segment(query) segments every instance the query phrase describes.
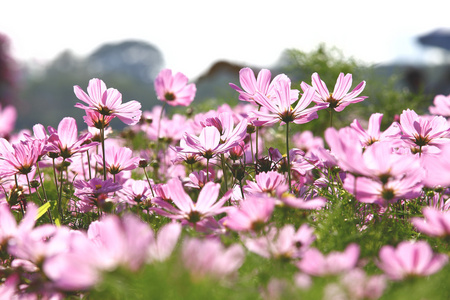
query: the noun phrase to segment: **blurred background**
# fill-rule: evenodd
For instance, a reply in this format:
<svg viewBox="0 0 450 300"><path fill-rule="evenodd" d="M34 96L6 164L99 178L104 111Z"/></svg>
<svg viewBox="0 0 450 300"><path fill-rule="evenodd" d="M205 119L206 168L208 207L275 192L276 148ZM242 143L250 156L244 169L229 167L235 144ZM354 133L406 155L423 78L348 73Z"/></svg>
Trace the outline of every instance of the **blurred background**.
<svg viewBox="0 0 450 300"><path fill-rule="evenodd" d="M63 117L72 116L78 120L81 130L86 127L82 121L83 111L73 107L77 101L72 88L77 84L85 90L91 77L103 79L108 87L114 87L122 93L124 102L135 100L141 102L144 110L148 110L158 103L153 89L153 79L163 67L184 73L197 85L197 94L194 107L217 107L217 103L237 104L237 93L228 86L228 82L239 83L238 73L241 68L248 66L257 71L262 68L270 69L273 75L284 72L292 79L294 88L298 88L302 80L310 83L312 73L316 71L332 88L339 72L354 73L353 87L362 80L368 81L364 94L370 97L366 103L341 120L346 123L358 114L366 118L368 112L381 112L389 114L390 119L407 107L425 112L436 94L450 94L450 22L448 18L450 3L443 1L392 1L380 0L372 3L359 1L297 1L233 0L218 2L197 0L185 1L104 1L64 1L51 0L47 1L8 1L1 4L0 33L0 102L2 106L13 105L18 109L17 129L30 128L37 123L56 126Z"/></svg>

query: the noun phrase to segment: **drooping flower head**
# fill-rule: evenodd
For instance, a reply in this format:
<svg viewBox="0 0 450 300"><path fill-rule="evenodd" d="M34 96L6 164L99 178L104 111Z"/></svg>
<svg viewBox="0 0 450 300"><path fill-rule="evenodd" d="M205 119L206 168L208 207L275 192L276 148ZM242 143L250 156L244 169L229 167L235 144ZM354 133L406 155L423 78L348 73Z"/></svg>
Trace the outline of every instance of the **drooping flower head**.
<svg viewBox="0 0 450 300"><path fill-rule="evenodd" d="M78 103L74 106L88 111L89 110L96 111L105 117L105 120L110 121L110 116L117 117L123 122L128 125L135 125L140 119L142 113L140 103L134 100L122 104L122 94L117 89L111 88L107 88L105 83L101 79L94 78L89 81L88 89L87 87L88 95L78 86L74 86L74 92L78 99L86 103L88 106ZM93 114L89 114L91 120ZM95 118L92 122L95 124Z"/></svg>
<svg viewBox="0 0 450 300"><path fill-rule="evenodd" d="M154 84L156 94L159 100L167 103L172 106L187 106L191 104L194 99L196 92L196 88L195 84L187 84L188 80L187 76L179 72L172 76L172 70L168 69L163 69L155 79Z"/></svg>

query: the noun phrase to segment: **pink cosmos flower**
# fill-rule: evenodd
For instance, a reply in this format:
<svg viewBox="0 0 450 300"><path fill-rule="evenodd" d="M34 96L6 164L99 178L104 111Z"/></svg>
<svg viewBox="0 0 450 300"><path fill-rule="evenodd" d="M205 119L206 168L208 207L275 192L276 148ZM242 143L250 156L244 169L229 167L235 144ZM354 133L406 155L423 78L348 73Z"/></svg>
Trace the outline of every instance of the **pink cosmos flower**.
<svg viewBox="0 0 450 300"><path fill-rule="evenodd" d="M259 93L271 99L274 95L274 88L275 84L281 80L286 80L287 76L284 74L280 74L275 77L271 83L271 74L270 70L266 69L261 69L256 79L254 71L247 67L240 70L239 75L240 82L243 89L232 83L228 84L239 93L239 100L253 103L261 105L256 98L255 95ZM291 90L291 97L293 101L297 100L299 92L298 90Z"/></svg>
<svg viewBox="0 0 450 300"><path fill-rule="evenodd" d="M172 76L172 71L169 69L163 69L155 79L154 81L154 85L157 96L160 101L163 101L172 106L189 106L194 99L196 92L196 88L195 84L188 84L188 78L183 74L179 72Z"/></svg>
<svg viewBox="0 0 450 300"><path fill-rule="evenodd" d="M324 147L324 143L322 138L320 137L315 137L312 132L307 130L307 131L298 132L294 134L292 139L295 147L301 150L307 155L312 151L319 148L323 148Z"/></svg>
<svg viewBox="0 0 450 300"><path fill-rule="evenodd" d="M84 210L90 211L94 206L102 207L104 203L108 200L111 193L118 191L122 188L122 184L116 183L110 178L105 181L99 178L95 177L88 181L80 180L75 180L73 184L75 190L74 195L78 197Z"/></svg>
<svg viewBox="0 0 450 300"><path fill-rule="evenodd" d="M418 116L417 113L412 110L406 109L400 116L400 127L402 131L402 139L412 147L419 148L419 152L422 152L422 147L431 146L438 146L449 142L450 128L445 118L441 116L436 116L432 118L428 118L423 116Z"/></svg>
<svg viewBox="0 0 450 300"><path fill-rule="evenodd" d="M246 135L247 123L246 118L240 122L228 136L228 137L225 141L221 141L221 132L214 126L208 126L203 128L199 136L199 137L190 134L186 132L184 136L184 139L188 148L186 149L179 149L179 151L186 152L195 151L194 153L198 154L208 159L213 157L218 154L224 153L228 151L232 148L240 143L244 139Z"/></svg>
<svg viewBox="0 0 450 300"><path fill-rule="evenodd" d="M0 138L0 174L4 175L21 174L27 174L34 170L36 164L39 157L40 152L41 148L40 147L41 143L39 141L35 140L22 141L11 145L8 141L3 138Z"/></svg>
<svg viewBox="0 0 450 300"><path fill-rule="evenodd" d="M313 242L316 238L313 232L313 228L306 224L304 224L296 231L293 225L289 224L281 228L277 229L272 227L265 236L254 238L248 238L244 240L244 244L250 251L267 258L274 258L291 259L300 258Z"/></svg>
<svg viewBox="0 0 450 300"><path fill-rule="evenodd" d="M125 170L132 170L137 168L140 158L138 157L133 157L133 153L132 150L126 147L121 147L112 145L105 147L105 157L106 169L110 174L114 175L119 173ZM100 165L103 165L103 159L101 155L94 155L94 157Z"/></svg>
<svg viewBox="0 0 450 300"><path fill-rule="evenodd" d="M429 244L424 241L411 242L407 241L402 241L395 249L393 246L387 245L382 247L379 253L379 260L377 264L379 268L383 270L388 277L393 280L402 280L408 277L417 276L427 276L438 272L448 261L448 256L445 254L434 254Z"/></svg>
<svg viewBox="0 0 450 300"><path fill-rule="evenodd" d="M133 205L140 203L146 203L144 204L150 203L150 201L154 196L148 182L145 180L140 180L128 179L123 185L122 189L118 191L118 195L122 200L128 204Z"/></svg>
<svg viewBox="0 0 450 300"><path fill-rule="evenodd" d="M99 221L95 221L91 223L87 232L89 238L99 249L102 254L98 263L103 270L113 270L120 265L124 266L132 270L136 270L147 261L149 245L152 238L152 231L149 226L134 215L126 215L121 218L114 215L108 215Z"/></svg>
<svg viewBox="0 0 450 300"><path fill-rule="evenodd" d="M230 208L227 212L227 216L222 219L222 223L225 227L235 231L259 231L264 228L264 227L272 215L275 205L275 200L272 198L253 195L249 195L245 200L240 201L239 206Z"/></svg>
<svg viewBox="0 0 450 300"><path fill-rule="evenodd" d="M363 270L356 268L344 274L340 277L339 284L330 284L326 286L324 293L324 299L335 300L341 299L364 300L370 300L368 299L377 300L382 296L387 284L386 276L378 275L368 276Z"/></svg>
<svg viewBox="0 0 450 300"><path fill-rule="evenodd" d="M350 104L360 102L367 98L367 96L358 96L363 90L367 82L363 81L359 84L349 93L352 83L352 74L346 74L340 73L336 82L333 93L330 93L325 83L322 81L317 73L312 74L312 86L314 87L315 93L312 101L318 104L324 104L334 110L338 112L342 111L346 107ZM305 93L311 86L304 82L300 84L302 89Z"/></svg>
<svg viewBox="0 0 450 300"><path fill-rule="evenodd" d="M160 208L156 207L152 209L159 214L174 219L184 219L191 223L196 223L205 218L219 214L225 211L224 204L229 198L231 196L230 192L226 193L221 199L217 200L220 189L220 184L216 184L212 182L207 182L199 194L197 201L194 203L187 193L184 190L181 181L178 179L174 178L169 180L167 184L170 191L171 199L176 206L175 208L167 202L157 197L152 201L156 204L160 206Z"/></svg>
<svg viewBox="0 0 450 300"><path fill-rule="evenodd" d="M196 278L203 278L207 276L216 279L221 279L235 275L237 271L244 262L245 252L242 246L238 244L234 244L226 249L218 239L207 239L203 240L192 238L188 238L183 242L181 253L182 261L186 269Z"/></svg>
<svg viewBox="0 0 450 300"><path fill-rule="evenodd" d="M429 236L438 237L450 236L450 211L444 211L437 209L433 207L424 207L422 211L424 218L415 217L411 219L412 224L414 225L419 232L422 232Z"/></svg>
<svg viewBox="0 0 450 300"><path fill-rule="evenodd" d="M271 171L267 172L261 172L255 176L255 182L247 180L247 185L243 187L245 191L250 194L256 194L260 193L265 194L272 197L276 195L276 191L278 187L286 182L285 177L281 174L275 171Z"/></svg>
<svg viewBox="0 0 450 300"><path fill-rule="evenodd" d="M382 120L383 114L379 113L373 113L370 118L367 131L363 129L361 125L357 119L354 120L350 126L352 128L356 131L360 139L362 145L365 147L369 146L376 142L381 141L392 141L396 138L400 138L401 132L398 123L395 122L390 125L390 127L383 132L380 131L381 122Z"/></svg>
<svg viewBox="0 0 450 300"><path fill-rule="evenodd" d="M355 268L358 261L360 250L358 244L349 244L344 252L332 252L325 256L318 250L314 248L308 249L304 254L300 262L297 263L297 267L306 274L317 276L335 275L349 271Z"/></svg>
<svg viewBox="0 0 450 300"><path fill-rule="evenodd" d="M294 108L292 105L294 101L292 101L291 94L291 83L289 79L278 81L274 90L275 95L272 99L258 92L255 96L256 101L266 108L270 112L256 111L252 112L258 119L253 122L256 126L270 126L281 121L281 125L288 123L304 124L318 117L317 111L326 107L322 105L317 105L311 108L307 108L312 101L314 96L314 91L312 88L307 90L298 101Z"/></svg>
<svg viewBox="0 0 450 300"><path fill-rule="evenodd" d="M446 95L436 95L433 101L434 106L430 106L429 109L430 113L436 115L447 117L450 116L450 95L444 96Z"/></svg>
<svg viewBox="0 0 450 300"><path fill-rule="evenodd" d="M96 111L107 118L109 120L110 116L117 117L123 122L128 125L135 125L140 119L142 113L140 103L134 100L122 104L122 96L120 92L113 88L107 88L105 83L101 80L96 78L90 80L87 88L88 94L87 94L78 86L74 86L74 92L77 98L87 104L88 106L78 103L74 106L82 109Z"/></svg>
<svg viewBox="0 0 450 300"><path fill-rule="evenodd" d="M94 142L87 143L91 137L91 133L86 133L79 137L78 132L77 124L75 118L67 117L62 119L58 126L57 130L50 126L48 128L50 135L48 142L48 151L57 153L63 158L68 158L77 153L83 152L89 149L94 146L98 145L100 143Z"/></svg>

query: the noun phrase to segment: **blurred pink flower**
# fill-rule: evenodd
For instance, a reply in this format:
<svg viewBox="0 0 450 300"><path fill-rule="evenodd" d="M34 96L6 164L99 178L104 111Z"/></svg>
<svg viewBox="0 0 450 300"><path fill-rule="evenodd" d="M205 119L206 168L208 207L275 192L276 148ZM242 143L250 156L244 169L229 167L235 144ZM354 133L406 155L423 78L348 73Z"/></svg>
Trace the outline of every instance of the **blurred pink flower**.
<svg viewBox="0 0 450 300"><path fill-rule="evenodd" d="M446 117L450 116L450 95L444 96L446 95L436 95L433 101L434 106L430 106L429 109L430 113L434 115L437 115Z"/></svg>
<svg viewBox="0 0 450 300"><path fill-rule="evenodd" d="M334 251L325 256L318 250L314 248L308 249L304 254L300 262L297 263L297 267L306 274L317 276L335 275L349 271L355 268L358 261L360 250L359 246L356 244L351 244L342 252L336 252Z"/></svg>
<svg viewBox="0 0 450 300"><path fill-rule="evenodd" d="M367 96L358 96L363 90L367 82L363 81L359 84L349 93L352 83L352 74L346 74L344 77L344 73L340 73L334 88L333 93L330 93L325 83L319 77L318 73L314 73L312 76L312 86L314 87L315 93L312 101L318 104L326 104L326 106L338 112L342 111L346 107L350 104L360 102L367 98ZM306 93L311 86L304 82L302 82L301 85L302 90Z"/></svg>
<svg viewBox="0 0 450 300"><path fill-rule="evenodd" d="M172 76L172 71L169 69L162 69L154 81L154 85L157 97L161 101L163 101L172 106L189 106L194 99L196 92L196 88L195 84L188 84L188 78L183 74L179 72Z"/></svg>
<svg viewBox="0 0 450 300"><path fill-rule="evenodd" d="M87 94L78 86L74 86L74 93L78 99L88 104L88 107L78 102L75 107L83 109L96 111L110 120L110 116L117 117L123 122L128 125L133 125L139 122L142 113L140 103L134 100L122 104L122 96L120 92L113 88L107 88L105 83L101 80L96 78L90 80L87 88L88 94Z"/></svg>
<svg viewBox="0 0 450 300"><path fill-rule="evenodd" d="M165 225L160 228L157 234L155 233L151 236L147 256L147 262L162 261L166 260L171 254L176 245L181 234L182 226L178 223L170 223Z"/></svg>
<svg viewBox="0 0 450 300"><path fill-rule="evenodd" d="M279 229L272 227L265 236L253 238L245 238L243 241L248 250L266 258L270 258L293 259L300 258L316 238L313 232L315 230L305 223L296 231L292 224L288 224Z"/></svg>
<svg viewBox="0 0 450 300"><path fill-rule="evenodd" d="M412 224L415 226L418 231L423 233L429 236L438 237L450 236L450 210L444 211L438 209L433 207L423 207L422 211L424 218L414 217L411 220Z"/></svg>
<svg viewBox="0 0 450 300"><path fill-rule="evenodd" d="M226 249L218 239L207 239L203 240L194 238L187 238L182 245L181 254L182 262L185 267L191 274L195 278L201 278L208 277L216 279L221 279L235 275L237 275L237 271L243 263L245 258L245 252L242 246L238 244L234 244L227 248Z"/></svg>
<svg viewBox="0 0 450 300"><path fill-rule="evenodd" d="M378 267L383 270L388 277L393 280L402 280L408 277L417 276L427 276L438 272L448 261L448 256L445 254L434 254L429 244L424 241L411 242L407 241L403 241L395 247L388 245L382 247L379 253L379 260L377 263Z"/></svg>
<svg viewBox="0 0 450 300"><path fill-rule="evenodd" d="M275 202L274 198L264 197L261 195L249 195L246 199L239 202L239 207L231 207L227 212L227 216L222 219L222 223L225 227L235 231L259 231L264 228L272 215L273 210L275 206Z"/></svg>
<svg viewBox="0 0 450 300"><path fill-rule="evenodd" d="M11 134L14 129L15 124L17 117L17 111L15 107L10 105L7 106L2 109L2 107L0 104L0 124L3 124L0 128L0 137L6 138Z"/></svg>

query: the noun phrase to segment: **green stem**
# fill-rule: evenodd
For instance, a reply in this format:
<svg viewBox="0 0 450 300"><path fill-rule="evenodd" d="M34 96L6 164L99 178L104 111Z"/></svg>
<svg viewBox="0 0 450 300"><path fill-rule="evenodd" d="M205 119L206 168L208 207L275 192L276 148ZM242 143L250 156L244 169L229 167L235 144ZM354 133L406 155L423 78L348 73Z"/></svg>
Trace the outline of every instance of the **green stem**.
<svg viewBox="0 0 450 300"><path fill-rule="evenodd" d="M61 220L63 220L62 202L62 198L63 182L63 170L65 161L64 157L63 160L61 164L60 184L58 200L58 209Z"/></svg>
<svg viewBox="0 0 450 300"><path fill-rule="evenodd" d="M206 170L207 182L209 182L209 158L207 158Z"/></svg>
<svg viewBox="0 0 450 300"><path fill-rule="evenodd" d="M154 196L155 198L155 194L153 190L152 185L150 181L150 179L146 171L145 167L143 167L143 170L146 178L151 190L153 198Z"/></svg>
<svg viewBox="0 0 450 300"><path fill-rule="evenodd" d="M87 160L88 168L89 180L92 179L91 169L90 156L89 150L87 150Z"/></svg>
<svg viewBox="0 0 450 300"><path fill-rule="evenodd" d="M291 165L290 161L289 146L289 122L287 122L286 125L286 145L287 159L288 173L289 189L290 193L292 189L291 184Z"/></svg>
<svg viewBox="0 0 450 300"><path fill-rule="evenodd" d="M221 158L223 173L224 180L225 186L225 191L228 191L227 182L227 174L225 166L225 158L224 154L221 154Z"/></svg>
<svg viewBox="0 0 450 300"><path fill-rule="evenodd" d="M100 134L102 150L103 164L103 175L105 182L107 179L106 160L105 153L105 140L104 129L103 125L100 129Z"/></svg>

